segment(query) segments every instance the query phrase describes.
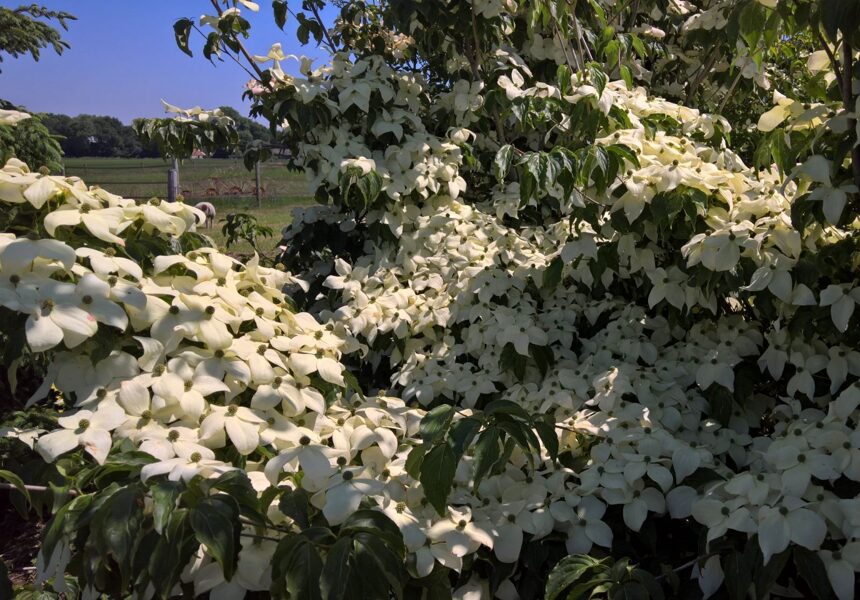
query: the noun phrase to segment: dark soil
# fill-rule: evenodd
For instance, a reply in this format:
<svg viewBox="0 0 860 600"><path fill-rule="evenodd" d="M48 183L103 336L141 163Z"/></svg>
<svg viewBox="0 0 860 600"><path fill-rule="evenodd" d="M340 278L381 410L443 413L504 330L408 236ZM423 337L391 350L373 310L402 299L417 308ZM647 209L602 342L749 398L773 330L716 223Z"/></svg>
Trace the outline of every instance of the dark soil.
<svg viewBox="0 0 860 600"><path fill-rule="evenodd" d="M0 558L7 566L12 584L16 587L32 583L35 578L35 562L44 525L31 513L26 521L10 503L7 490L0 490Z"/></svg>

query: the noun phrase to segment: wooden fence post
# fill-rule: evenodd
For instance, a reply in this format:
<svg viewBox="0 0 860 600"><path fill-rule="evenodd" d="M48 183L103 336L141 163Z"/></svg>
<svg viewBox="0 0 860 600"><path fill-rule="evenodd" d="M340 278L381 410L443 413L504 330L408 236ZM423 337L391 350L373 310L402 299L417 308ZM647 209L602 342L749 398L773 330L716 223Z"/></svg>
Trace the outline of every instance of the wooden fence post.
<svg viewBox="0 0 860 600"><path fill-rule="evenodd" d="M255 164L256 191L255 189L257 208L261 208L262 204L261 193L261 164L259 160Z"/></svg>
<svg viewBox="0 0 860 600"><path fill-rule="evenodd" d="M168 202L175 202L179 189L179 166L178 161L175 157L173 160L172 167L168 171Z"/></svg>

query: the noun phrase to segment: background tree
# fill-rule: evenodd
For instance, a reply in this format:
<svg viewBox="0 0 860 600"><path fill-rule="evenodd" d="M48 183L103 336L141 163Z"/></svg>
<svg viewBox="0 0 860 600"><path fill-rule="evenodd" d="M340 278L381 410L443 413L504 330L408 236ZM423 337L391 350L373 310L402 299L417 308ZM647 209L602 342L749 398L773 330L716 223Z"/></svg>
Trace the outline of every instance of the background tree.
<svg viewBox="0 0 860 600"><path fill-rule="evenodd" d="M37 168L45 167L56 174L61 171L62 150L57 138L52 134L38 115L32 115L27 119L21 121L14 127L7 125L0 124L0 158L4 163L10 158L14 157L33 165ZM26 112L26 108L13 105L7 101L0 99L0 110L14 110Z"/></svg>
<svg viewBox="0 0 860 600"><path fill-rule="evenodd" d="M76 17L63 11L55 11L35 4L21 6L15 9L0 7L0 62L2 62L4 53L15 58L28 53L38 62L42 48L51 47L59 55L70 46L63 40L61 32L49 22L56 21L64 31L68 29L68 21L77 19Z"/></svg>

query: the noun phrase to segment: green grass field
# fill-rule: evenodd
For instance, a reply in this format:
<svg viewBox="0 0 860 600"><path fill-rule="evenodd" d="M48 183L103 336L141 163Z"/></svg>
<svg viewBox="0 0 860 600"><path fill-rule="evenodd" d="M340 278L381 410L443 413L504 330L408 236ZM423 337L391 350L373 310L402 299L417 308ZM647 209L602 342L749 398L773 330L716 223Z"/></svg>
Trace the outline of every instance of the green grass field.
<svg viewBox="0 0 860 600"><path fill-rule="evenodd" d="M221 231L224 217L231 212L245 212L255 215L261 223L273 228L274 236L258 241L261 250L272 251L280 238L281 229L290 223L293 208L314 203L303 174L288 170L284 161L269 161L261 166L262 205L257 207L255 195L255 174L246 170L240 159L218 159L204 158L184 161L179 168L180 189L186 203L193 204L202 201L210 202L216 207L217 213L215 228L201 231L211 236L222 249L225 239ZM78 176L89 185L98 185L113 193L140 200L155 196L165 198L167 191L167 173L171 162L159 159L74 158L68 158L64 161L67 176ZM230 248L230 252L241 254L252 253L252 248L246 242Z"/></svg>

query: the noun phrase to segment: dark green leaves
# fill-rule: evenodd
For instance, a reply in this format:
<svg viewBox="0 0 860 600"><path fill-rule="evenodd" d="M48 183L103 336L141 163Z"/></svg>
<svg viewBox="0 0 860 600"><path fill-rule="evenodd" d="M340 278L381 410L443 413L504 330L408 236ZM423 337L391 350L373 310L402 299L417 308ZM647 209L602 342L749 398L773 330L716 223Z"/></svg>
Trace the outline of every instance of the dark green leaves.
<svg viewBox="0 0 860 600"><path fill-rule="evenodd" d="M111 555L119 566L123 589L128 584L132 574L132 553L143 519L143 493L139 486L130 486L120 489L109 497L96 513L91 528L94 535L91 539L97 548L106 555Z"/></svg>
<svg viewBox="0 0 860 600"><path fill-rule="evenodd" d="M13 472L6 470L0 470L0 480L4 480L13 485L15 489L23 495L29 504L31 500L29 492L26 488L23 481Z"/></svg>
<svg viewBox="0 0 860 600"><path fill-rule="evenodd" d="M820 4L819 15L821 23L824 29L831 41L836 42L838 37L838 32L842 31L844 35L850 36L855 34L860 28L860 4L855 0L821 0Z"/></svg>
<svg viewBox="0 0 860 600"><path fill-rule="evenodd" d="M446 514L447 498L452 488L459 458L450 445L444 443L435 447L425 455L421 468L420 479L427 499L440 515Z"/></svg>
<svg viewBox="0 0 860 600"><path fill-rule="evenodd" d="M425 443L435 443L444 436L454 416L454 409L451 405L443 404L432 409L425 414L420 423L419 432L422 438Z"/></svg>
<svg viewBox="0 0 860 600"><path fill-rule="evenodd" d="M793 551L793 555L794 563L800 575L818 600L827 600L832 597L831 588L824 563L818 554L801 546L794 546Z"/></svg>
<svg viewBox="0 0 860 600"><path fill-rule="evenodd" d="M573 555L563 558L550 573L546 587L545 600L557 600L599 597L607 597L611 600L663 600L665 596L660 585L649 572L630 564L629 558L622 558L610 566L608 558L598 559L585 555Z"/></svg>
<svg viewBox="0 0 860 600"><path fill-rule="evenodd" d="M557 287L561 281L563 268L564 264L560 256L556 256L551 262L544 271L542 285L541 284L542 289L549 293L553 292Z"/></svg>
<svg viewBox="0 0 860 600"><path fill-rule="evenodd" d="M406 575L404 565L405 547L398 527L383 513L371 510L359 510L348 518L340 527L337 536L326 528L316 527L280 541L273 558L273 584L271 590L273 597L306 600L387 600L393 596L401 599Z"/></svg>
<svg viewBox="0 0 860 600"><path fill-rule="evenodd" d="M313 543L304 534L285 538L279 543L272 560L273 580L271 591L274 598L287 598L299 600L321 600L321 577L323 569L323 562L319 552Z"/></svg>
<svg viewBox="0 0 860 600"><path fill-rule="evenodd" d="M295 521L303 529L309 527L309 493L305 490L300 488L295 490L289 489L284 492L280 499L278 507L281 512Z"/></svg>
<svg viewBox="0 0 860 600"><path fill-rule="evenodd" d="M493 171L497 181L501 184L505 179L512 161L514 150L511 145L503 145L496 154L493 164Z"/></svg>
<svg viewBox="0 0 860 600"><path fill-rule="evenodd" d="M739 17L739 32L741 36L750 48L755 49L762 34L767 17L767 10L760 2L748 2L741 11Z"/></svg>
<svg viewBox="0 0 860 600"><path fill-rule="evenodd" d="M206 545L209 551L222 568L225 579L230 580L235 572L240 545L239 538L241 527L239 520L239 508L235 500L225 495L220 495L203 499L191 512L190 519L191 527L199 540Z"/></svg>
<svg viewBox="0 0 860 600"><path fill-rule="evenodd" d="M589 584L593 587L606 580L608 569L606 559L600 560L584 555L571 555L561 560L550 573L547 582L545 593L545 600L564 600L564 598L572 597L577 598L581 596L574 591L584 592ZM569 595L563 594L572 588Z"/></svg>
<svg viewBox="0 0 860 600"><path fill-rule="evenodd" d="M353 547L353 540L345 537L338 540L330 550L323 570L320 585L323 600L340 600L345 599L349 590L350 578L353 565L352 555Z"/></svg>
<svg viewBox="0 0 860 600"><path fill-rule="evenodd" d="M273 0L272 5L275 22L279 29L283 30L286 22L288 10L288 5L286 0Z"/></svg>
<svg viewBox="0 0 860 600"><path fill-rule="evenodd" d="M190 33L195 23L191 19L183 18L176 21L173 26L175 41L180 50L189 56L193 56L193 54L189 47L189 41Z"/></svg>

